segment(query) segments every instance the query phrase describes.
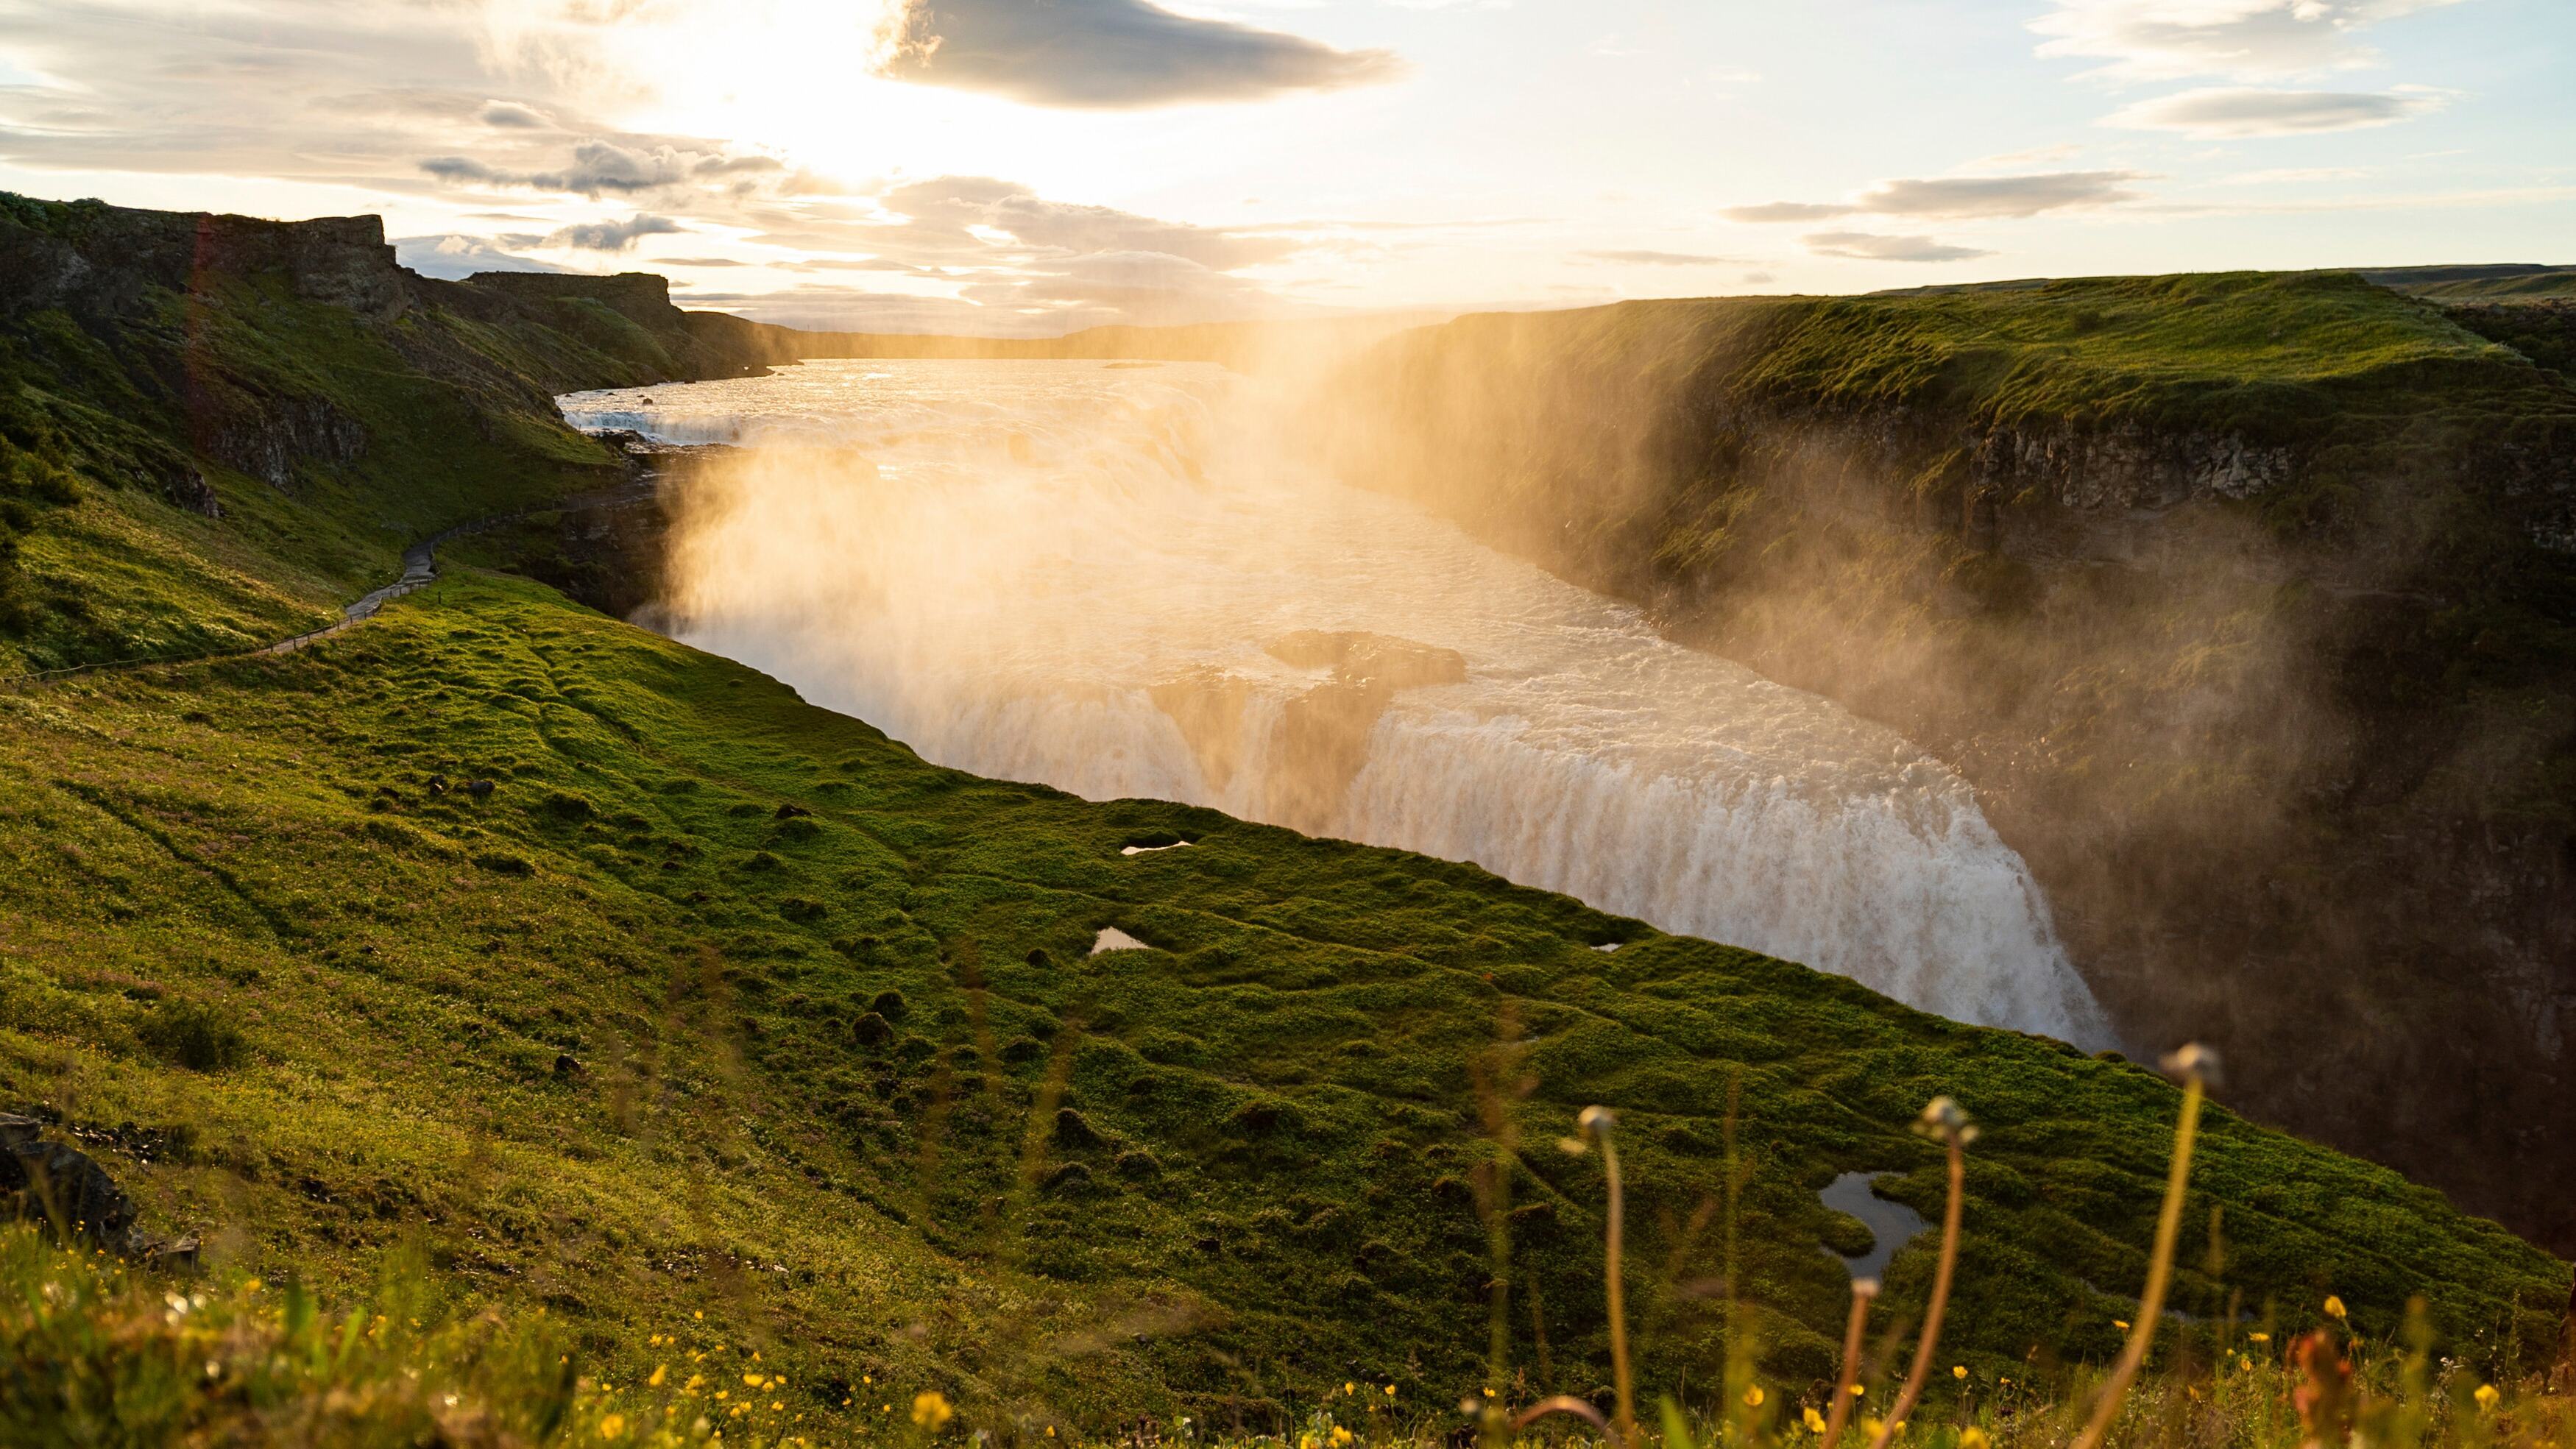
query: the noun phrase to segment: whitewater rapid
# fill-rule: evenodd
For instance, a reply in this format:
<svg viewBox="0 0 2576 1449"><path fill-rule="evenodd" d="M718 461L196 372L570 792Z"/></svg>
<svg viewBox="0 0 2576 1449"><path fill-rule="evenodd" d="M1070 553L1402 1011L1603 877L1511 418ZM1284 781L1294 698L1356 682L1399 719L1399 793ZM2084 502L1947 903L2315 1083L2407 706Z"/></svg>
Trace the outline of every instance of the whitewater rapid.
<svg viewBox="0 0 2576 1449"><path fill-rule="evenodd" d="M862 360L808 363L767 377L568 395L560 403L575 426L750 448L683 508L667 624L680 639L781 677L815 702L867 719L935 761L987 775L1044 782L1091 798L1168 797L1353 839L1456 858L1653 924L1810 963L1951 1018L2109 1045L2105 1019L2058 944L2042 893L1955 774L1896 735L1822 700L1662 639L1639 613L1495 552L1405 502L1327 479L1292 461L1295 417L1257 383L1200 365Z"/></svg>

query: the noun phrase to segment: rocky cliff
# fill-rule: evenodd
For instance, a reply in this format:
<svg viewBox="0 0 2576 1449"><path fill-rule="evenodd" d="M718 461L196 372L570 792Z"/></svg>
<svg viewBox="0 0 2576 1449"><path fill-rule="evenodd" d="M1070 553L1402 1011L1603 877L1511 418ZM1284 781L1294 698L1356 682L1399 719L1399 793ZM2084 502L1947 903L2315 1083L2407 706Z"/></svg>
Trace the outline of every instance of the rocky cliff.
<svg viewBox="0 0 2576 1449"><path fill-rule="evenodd" d="M1894 725L1957 763L2047 887L2072 953L2137 1048L2214 1038L2238 1067L2231 1097L2259 1115L2410 1170L2564 1251L2576 1241L2576 630L2576 396L2561 378L2462 329L2437 309L2346 277L2223 277L2067 283L2010 295L1652 304L1538 317L1474 318L1398 338L1359 362L1317 425L1340 439L1345 476L1410 494L1582 582L1646 603L1670 631Z"/></svg>

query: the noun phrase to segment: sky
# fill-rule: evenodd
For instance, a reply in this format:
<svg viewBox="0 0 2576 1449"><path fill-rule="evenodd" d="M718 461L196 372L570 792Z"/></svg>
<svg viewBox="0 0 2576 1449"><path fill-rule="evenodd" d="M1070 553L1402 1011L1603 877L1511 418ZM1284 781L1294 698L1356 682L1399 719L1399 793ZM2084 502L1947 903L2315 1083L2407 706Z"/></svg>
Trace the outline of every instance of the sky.
<svg viewBox="0 0 2576 1449"><path fill-rule="evenodd" d="M381 213L406 265L443 277L496 268L664 272L681 303L822 328L1043 336L1081 326L1400 309L1587 305L1630 297L1852 291L2017 277L2460 262L2576 262L2576 0L1227 0L0 0L0 188L35 196L285 217Z"/></svg>

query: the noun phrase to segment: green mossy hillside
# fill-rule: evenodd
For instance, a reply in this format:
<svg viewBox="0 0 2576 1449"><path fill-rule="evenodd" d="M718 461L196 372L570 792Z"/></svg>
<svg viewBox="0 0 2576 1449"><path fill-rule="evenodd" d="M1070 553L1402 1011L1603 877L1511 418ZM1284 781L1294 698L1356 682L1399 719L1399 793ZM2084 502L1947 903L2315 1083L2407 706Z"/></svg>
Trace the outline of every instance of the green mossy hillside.
<svg viewBox="0 0 2576 1449"><path fill-rule="evenodd" d="M304 654L88 679L0 700L0 1102L42 1105L100 1145L163 1232L196 1231L237 1264L347 1289L405 1243L468 1299L546 1305L606 1374L638 1372L651 1335L702 1322L810 1385L874 1376L1100 1425L1145 1410L1260 1415L1352 1375L1448 1400L1480 1378L1491 1262L1478 1185L1503 1161L1513 1248L1513 1358L1539 1387L1587 1392L1604 1379L1600 1159L1555 1150L1585 1104L1614 1107L1629 1174L1631 1293L1648 1381L1672 1385L1721 1361L1727 1279L1766 1370L1800 1382L1828 1374L1846 1273L1823 1245L1852 1235L1814 1196L1836 1172L1876 1171L1887 1194L1937 1214L1936 1153L1906 1129L1926 1098L1951 1094L1981 1121L1950 1344L1962 1361L2007 1373L2114 1353L2153 1221L2176 1094L2154 1074L2039 1039L1945 1023L1803 967L1647 929L1461 866L1139 801L1100 803L950 772L762 677L500 578L457 577ZM2225 1265L2186 1277L2180 1301L2197 1313L2341 1295L2379 1333L2420 1293L2460 1351L2497 1357L2546 1338L2567 1268L2393 1175L2219 1113L2203 1143L2183 1260ZM153 1023L183 1006L240 1032L241 1060L206 1071L178 1061ZM1895 1315L1923 1301L1929 1243L1915 1242L1889 1271ZM1484 1128L1478 1076L1508 1099L1509 1151ZM1152 947L1089 954L1110 926Z"/></svg>
<svg viewBox="0 0 2576 1449"><path fill-rule="evenodd" d="M564 425L550 398L560 388L632 384L744 370L691 338L658 276L430 282L396 268L372 217L290 225L0 197L0 675L133 658L198 655L250 647L328 622L341 602L396 575L403 546L449 527L622 481L623 468L608 450Z"/></svg>

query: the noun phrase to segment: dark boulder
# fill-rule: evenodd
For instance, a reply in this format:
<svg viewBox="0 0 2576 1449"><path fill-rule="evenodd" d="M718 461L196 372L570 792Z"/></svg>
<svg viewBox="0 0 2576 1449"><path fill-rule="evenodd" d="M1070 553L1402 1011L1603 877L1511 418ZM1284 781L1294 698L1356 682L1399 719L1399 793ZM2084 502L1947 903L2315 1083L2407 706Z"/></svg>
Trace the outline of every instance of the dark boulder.
<svg viewBox="0 0 2576 1449"><path fill-rule="evenodd" d="M142 1256L151 1246L136 1226L137 1206L94 1159L70 1146L42 1141L43 1124L31 1118L0 1114L0 1215L38 1222L124 1256Z"/></svg>

